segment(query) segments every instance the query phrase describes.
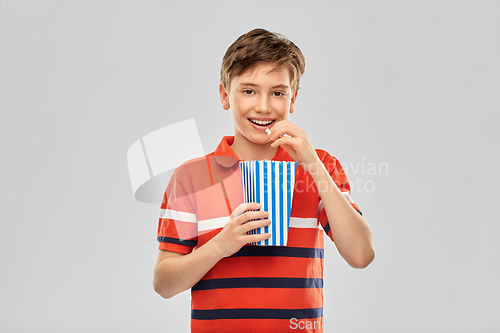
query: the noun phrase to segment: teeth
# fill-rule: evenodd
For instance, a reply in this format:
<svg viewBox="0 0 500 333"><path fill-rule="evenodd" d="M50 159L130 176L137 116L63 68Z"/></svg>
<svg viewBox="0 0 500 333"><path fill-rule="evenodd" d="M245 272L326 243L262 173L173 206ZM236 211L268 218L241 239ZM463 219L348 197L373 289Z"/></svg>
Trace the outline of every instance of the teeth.
<svg viewBox="0 0 500 333"><path fill-rule="evenodd" d="M267 125L273 122L272 121L272 120L265 121L261 121L254 119L250 119L251 122L261 125Z"/></svg>

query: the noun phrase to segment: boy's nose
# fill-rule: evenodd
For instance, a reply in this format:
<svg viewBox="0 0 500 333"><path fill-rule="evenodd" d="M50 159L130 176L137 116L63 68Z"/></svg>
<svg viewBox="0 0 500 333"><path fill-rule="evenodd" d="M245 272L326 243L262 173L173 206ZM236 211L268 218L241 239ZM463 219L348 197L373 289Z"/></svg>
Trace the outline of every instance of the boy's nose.
<svg viewBox="0 0 500 333"><path fill-rule="evenodd" d="M264 96L260 98L255 108L256 111L261 112L268 113L272 110L271 109L268 97L266 96Z"/></svg>

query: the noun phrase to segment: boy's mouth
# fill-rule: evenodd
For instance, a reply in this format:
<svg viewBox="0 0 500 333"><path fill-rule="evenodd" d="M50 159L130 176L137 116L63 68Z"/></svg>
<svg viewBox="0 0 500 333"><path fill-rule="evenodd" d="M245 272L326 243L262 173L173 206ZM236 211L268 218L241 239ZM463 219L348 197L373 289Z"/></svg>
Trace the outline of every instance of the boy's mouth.
<svg viewBox="0 0 500 333"><path fill-rule="evenodd" d="M258 126L258 127L262 127L263 129L267 127L272 124L275 120L276 119L262 119L248 118L249 121L254 124Z"/></svg>

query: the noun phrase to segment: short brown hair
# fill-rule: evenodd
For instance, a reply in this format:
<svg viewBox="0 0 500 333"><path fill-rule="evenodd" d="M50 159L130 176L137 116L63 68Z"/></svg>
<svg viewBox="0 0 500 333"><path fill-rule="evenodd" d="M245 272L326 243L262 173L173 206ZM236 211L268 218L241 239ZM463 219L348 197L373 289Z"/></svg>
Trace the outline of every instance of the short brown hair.
<svg viewBox="0 0 500 333"><path fill-rule="evenodd" d="M303 55L299 48L292 42L288 39L280 34L271 32L261 28L257 28L239 37L227 50L223 58L221 69L221 77L220 82L229 91L232 78L243 74L258 64L267 63L278 63L275 69L279 69L286 65L289 68L291 76L291 88L294 92L298 90L300 78L304 72L305 68L305 60Z"/></svg>

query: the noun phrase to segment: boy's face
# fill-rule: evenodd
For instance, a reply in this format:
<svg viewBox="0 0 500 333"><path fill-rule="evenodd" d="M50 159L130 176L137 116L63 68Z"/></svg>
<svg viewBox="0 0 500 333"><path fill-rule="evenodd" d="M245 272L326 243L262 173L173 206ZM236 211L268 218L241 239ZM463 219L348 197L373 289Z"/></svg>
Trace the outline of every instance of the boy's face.
<svg viewBox="0 0 500 333"><path fill-rule="evenodd" d="M270 138L265 131L266 128L271 128L275 122L287 119L289 114L294 112L296 98L298 92L292 92L290 73L287 67L272 71L276 64L268 63L256 65L256 66L245 73L232 79L229 93L221 84L220 89L220 94L222 105L225 110L231 109L233 120L235 127L235 137L241 135L249 141L256 144L265 144L271 142Z"/></svg>

